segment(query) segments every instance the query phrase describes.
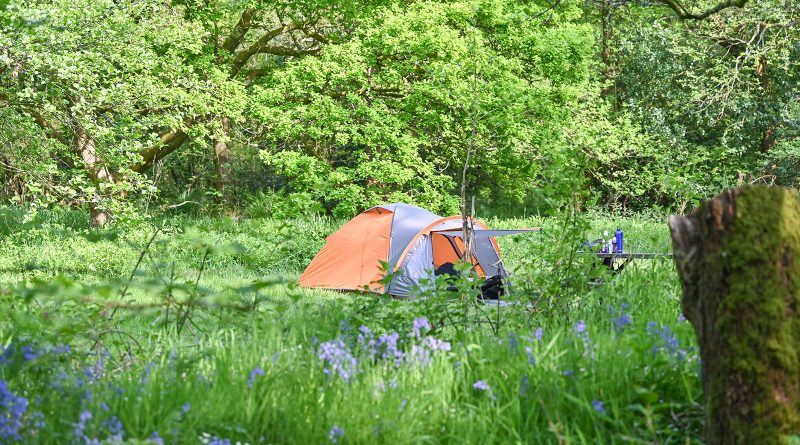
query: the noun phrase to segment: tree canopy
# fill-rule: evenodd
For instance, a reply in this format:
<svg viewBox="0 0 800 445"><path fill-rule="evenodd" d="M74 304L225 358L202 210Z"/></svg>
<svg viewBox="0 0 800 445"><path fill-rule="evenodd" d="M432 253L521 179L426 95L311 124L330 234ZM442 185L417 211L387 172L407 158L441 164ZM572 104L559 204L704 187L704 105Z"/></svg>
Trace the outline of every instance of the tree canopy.
<svg viewBox="0 0 800 445"><path fill-rule="evenodd" d="M317 212L344 217L385 201L409 201L444 213L456 211L461 178L483 208L508 213L556 207L569 197L616 208L684 207L737 181L765 181L797 185L800 164L798 95L798 6L782 1L675 2L545 0L373 1L136 0L0 1L0 165L4 198L35 207L54 205L87 206L98 225L111 218L135 218L142 204L169 207L180 201L228 212L259 208L278 217Z"/></svg>

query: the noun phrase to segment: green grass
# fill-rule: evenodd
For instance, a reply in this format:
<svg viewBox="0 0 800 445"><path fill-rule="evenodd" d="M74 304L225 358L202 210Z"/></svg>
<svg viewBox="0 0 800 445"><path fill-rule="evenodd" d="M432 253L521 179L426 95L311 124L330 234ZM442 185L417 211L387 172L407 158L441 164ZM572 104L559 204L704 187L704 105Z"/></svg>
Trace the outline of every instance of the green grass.
<svg viewBox="0 0 800 445"><path fill-rule="evenodd" d="M61 214L22 224L21 215L6 211L0 233L0 287L9 287L0 297L0 309L8 312L10 323L0 323L0 345L13 347L0 366L0 378L14 394L28 401L19 440L23 443L87 443L88 438L113 443L112 417L120 420L127 443L145 443L156 433L167 443L203 443L215 437L243 443L328 443L335 427L344 431L336 443L698 443L702 429L701 388L692 327L679 320L679 287L671 261L642 262L595 288L557 283L536 308L521 304L504 310L436 298L422 302L399 301L367 295L300 289L291 284L340 222L317 218L285 222L265 220L163 220L122 229L113 237L96 241L77 218ZM543 226L545 234L500 239L507 265L533 287L571 278L559 268L554 242L560 232L558 219L487 220L492 228ZM664 222L642 217L617 218L596 214L588 218L590 239L622 225L629 250L667 251L668 235ZM341 340L355 360L350 380L344 379L320 358L321 344ZM429 359L409 358L427 341L410 335L415 318L425 316L435 328L425 334L450 343L449 351L428 351ZM372 353L369 341L396 331L405 357L400 364ZM70 344L69 354L43 353L28 361L21 347ZM157 226L162 230L131 283L126 280ZM129 306L114 313L103 302L116 301L126 287ZM624 304L630 322L620 329L613 324ZM569 273L581 279L589 266L578 266ZM82 411L92 415L76 436ZM359 327L368 326L372 335L359 341ZM230 304L254 304L256 310L233 309ZM490 390L473 389L477 381L485 381ZM265 284L260 290L246 287L254 282ZM542 329L541 341L534 338L537 327ZM189 321L177 332L184 314ZM173 306L146 307L170 301Z"/></svg>

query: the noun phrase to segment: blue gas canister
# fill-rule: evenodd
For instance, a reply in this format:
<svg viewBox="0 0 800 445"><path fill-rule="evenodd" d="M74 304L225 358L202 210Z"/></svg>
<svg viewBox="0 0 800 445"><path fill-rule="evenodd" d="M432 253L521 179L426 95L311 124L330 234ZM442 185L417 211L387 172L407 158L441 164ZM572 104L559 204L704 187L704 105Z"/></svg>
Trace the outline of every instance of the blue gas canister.
<svg viewBox="0 0 800 445"><path fill-rule="evenodd" d="M619 253L623 253L623 232L620 227L618 227L615 233L616 244L617 252Z"/></svg>

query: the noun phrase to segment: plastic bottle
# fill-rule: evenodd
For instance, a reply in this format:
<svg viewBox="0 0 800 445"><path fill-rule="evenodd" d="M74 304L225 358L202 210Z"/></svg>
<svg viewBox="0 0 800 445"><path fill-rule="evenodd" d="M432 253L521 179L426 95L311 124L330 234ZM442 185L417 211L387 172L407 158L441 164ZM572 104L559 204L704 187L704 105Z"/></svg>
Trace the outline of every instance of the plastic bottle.
<svg viewBox="0 0 800 445"><path fill-rule="evenodd" d="M610 249L609 248L610 244L610 240L608 238L609 234L608 230L604 231L603 240L603 246L601 252L602 253L610 253Z"/></svg>
<svg viewBox="0 0 800 445"><path fill-rule="evenodd" d="M619 253L623 253L623 232L619 226L616 230L615 235L617 252Z"/></svg>

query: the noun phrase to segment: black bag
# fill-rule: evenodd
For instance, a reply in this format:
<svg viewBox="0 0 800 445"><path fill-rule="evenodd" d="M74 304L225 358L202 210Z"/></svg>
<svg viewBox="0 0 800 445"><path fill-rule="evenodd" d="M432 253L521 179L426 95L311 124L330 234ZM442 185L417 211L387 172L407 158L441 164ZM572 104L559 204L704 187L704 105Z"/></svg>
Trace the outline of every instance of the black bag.
<svg viewBox="0 0 800 445"><path fill-rule="evenodd" d="M434 271L435 276L440 276L445 275L449 278L447 278L445 280L447 284L446 291L455 292L459 290L454 284L456 280L460 273L454 268L454 264L450 262L446 262Z"/></svg>
<svg viewBox="0 0 800 445"><path fill-rule="evenodd" d="M485 282L481 286L481 294L480 298L486 300L498 300L501 296L505 295L505 291L504 286L502 280L502 276L498 275L494 275L494 276L487 278Z"/></svg>

